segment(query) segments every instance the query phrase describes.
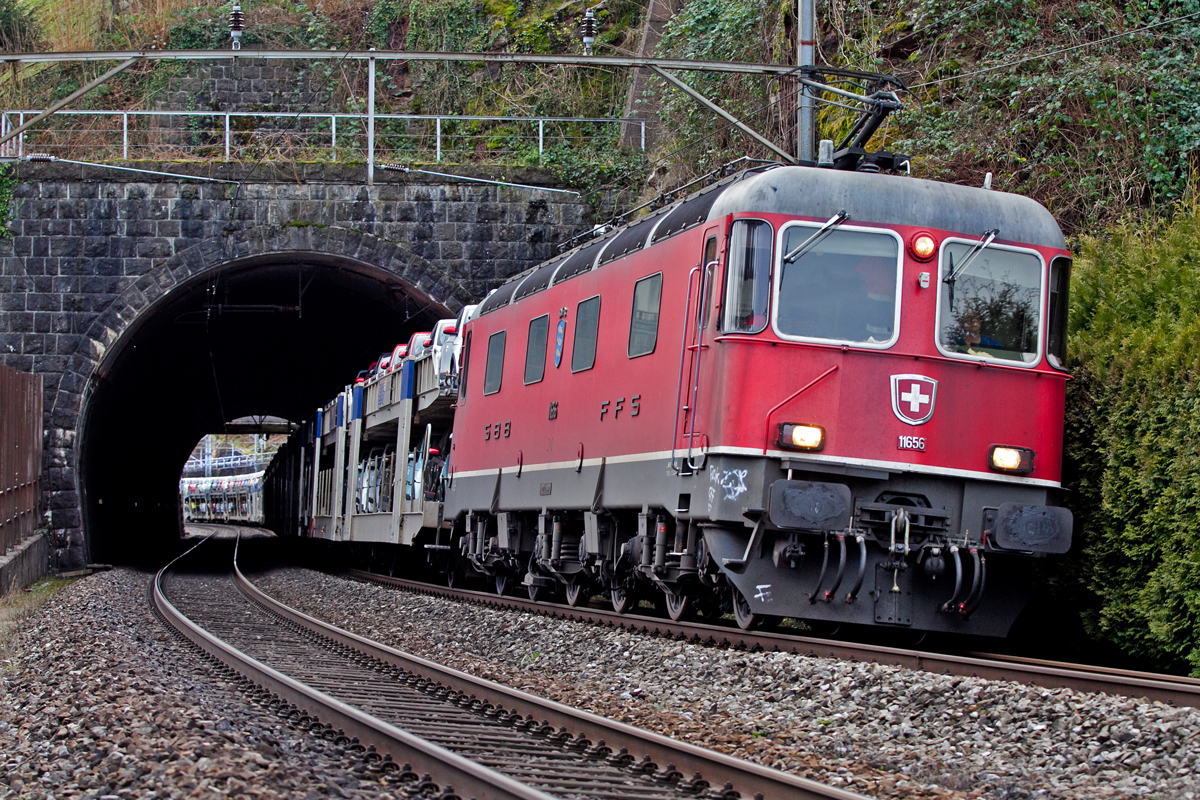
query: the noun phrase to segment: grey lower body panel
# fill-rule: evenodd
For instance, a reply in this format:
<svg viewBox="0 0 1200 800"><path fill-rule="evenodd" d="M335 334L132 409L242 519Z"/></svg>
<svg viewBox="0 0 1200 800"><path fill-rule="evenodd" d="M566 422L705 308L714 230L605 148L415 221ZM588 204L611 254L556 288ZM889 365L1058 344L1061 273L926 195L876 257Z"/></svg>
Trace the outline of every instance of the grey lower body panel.
<svg viewBox="0 0 1200 800"><path fill-rule="evenodd" d="M1032 554L999 550L988 530L996 526L997 510L1007 503L1039 507L1047 502L1047 489L1024 484L911 473L883 473L873 470L820 471L808 466L796 469L789 480L812 485L824 482L854 505L845 534L847 551L842 579L834 596L810 602L821 575L826 536L821 533L782 529L770 520L771 484L790 478L780 459L749 456L710 456L694 474L680 474L665 459L550 469L525 469L520 476L511 471L456 477L446 493L445 520L495 512L577 512L598 509L618 514L647 509L650 513L699 524L713 571L744 596L754 614L843 623L1004 637L1030 596ZM893 542L880 521L901 505L919 512L924 528L913 528L911 547L905 550L903 538ZM833 589L840 556L836 532L830 532L831 551L821 592ZM963 609L977 571L985 574L979 596ZM860 574L859 535L867 550L858 593L846 602ZM757 518L768 517L752 552L746 553ZM618 544L637 535L625 521L617 529ZM964 584L957 602L942 610L954 594L956 573ZM926 571L924 559L933 553L943 567ZM953 566L951 545L959 550L959 569ZM981 556L984 566L977 570L972 548Z"/></svg>

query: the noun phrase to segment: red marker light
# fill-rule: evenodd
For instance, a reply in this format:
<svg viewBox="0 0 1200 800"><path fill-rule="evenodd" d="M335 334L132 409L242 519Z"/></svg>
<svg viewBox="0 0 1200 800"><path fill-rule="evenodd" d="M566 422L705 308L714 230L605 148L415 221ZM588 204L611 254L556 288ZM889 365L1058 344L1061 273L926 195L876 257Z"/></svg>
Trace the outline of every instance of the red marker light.
<svg viewBox="0 0 1200 800"><path fill-rule="evenodd" d="M937 242L931 233L925 232L920 232L913 237L909 243L909 248L912 255L917 259L921 261L928 261L933 257L937 249Z"/></svg>
<svg viewBox="0 0 1200 800"><path fill-rule="evenodd" d="M429 450L429 454L432 455L440 455L440 450L436 448L431 447Z"/></svg>

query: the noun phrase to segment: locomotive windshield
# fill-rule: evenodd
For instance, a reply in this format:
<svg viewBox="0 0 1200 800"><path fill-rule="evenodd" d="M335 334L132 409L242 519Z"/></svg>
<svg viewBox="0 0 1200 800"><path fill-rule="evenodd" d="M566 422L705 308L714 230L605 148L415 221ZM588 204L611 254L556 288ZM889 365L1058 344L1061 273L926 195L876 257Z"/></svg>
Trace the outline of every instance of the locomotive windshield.
<svg viewBox="0 0 1200 800"><path fill-rule="evenodd" d="M779 335L884 346L893 340L896 329L899 244L892 235L838 229L833 231L794 261L782 263L779 268L775 325ZM785 230L781 252L789 254L817 232L815 227L793 225Z"/></svg>
<svg viewBox="0 0 1200 800"><path fill-rule="evenodd" d="M1033 363L1038 360L1038 339L1041 302L1042 262L1035 254L990 246L983 249L962 268L975 243L950 242L943 247L940 288L938 329L939 345L944 352L994 359Z"/></svg>

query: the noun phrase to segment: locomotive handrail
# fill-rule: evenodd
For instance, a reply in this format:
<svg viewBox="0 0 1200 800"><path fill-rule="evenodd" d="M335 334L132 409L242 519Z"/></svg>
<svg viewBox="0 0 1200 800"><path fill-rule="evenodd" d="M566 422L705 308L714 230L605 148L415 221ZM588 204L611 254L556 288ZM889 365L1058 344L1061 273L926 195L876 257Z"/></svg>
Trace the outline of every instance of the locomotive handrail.
<svg viewBox="0 0 1200 800"><path fill-rule="evenodd" d="M691 304L692 300L692 279L702 269L698 265L689 272L687 287L687 297L685 306L684 323L681 339L681 347L677 382L676 399L677 406L675 410L671 444L670 467L674 472L682 472L683 467L682 462L677 469L675 463L675 454L677 449L677 443L680 409L680 397L683 387L683 379L684 361L686 357Z"/></svg>
<svg viewBox="0 0 1200 800"><path fill-rule="evenodd" d="M693 377L687 436L688 440L687 461L688 467L694 472L699 471L701 465L694 464L692 453L695 436L696 413L702 353L704 349L703 340L704 335L708 285L708 277L711 269L719 263L714 260L704 264L700 274L700 279L697 296L696 330L695 354L692 365ZM690 319L690 314L685 316L685 325ZM689 299L690 297L690 277L689 279Z"/></svg>
<svg viewBox="0 0 1200 800"><path fill-rule="evenodd" d="M806 384L794 393L770 409L767 413L765 419L766 424L763 451L764 456L766 454L770 443L770 433L771 419L772 415L782 407L819 382L834 371L838 370L840 365L834 365Z"/></svg>

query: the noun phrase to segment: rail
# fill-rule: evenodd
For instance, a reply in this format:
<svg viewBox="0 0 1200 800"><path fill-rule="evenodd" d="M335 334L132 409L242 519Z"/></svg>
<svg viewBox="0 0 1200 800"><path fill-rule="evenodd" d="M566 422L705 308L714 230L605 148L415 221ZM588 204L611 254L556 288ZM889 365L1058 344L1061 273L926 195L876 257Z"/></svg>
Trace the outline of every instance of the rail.
<svg viewBox="0 0 1200 800"><path fill-rule="evenodd" d="M153 586L153 600L157 611L168 624L210 656L283 700L361 740L369 742L380 752L407 762L419 770L439 775L445 781L447 774L455 785L477 797L501 800L551 800L550 796L519 784L515 781L410 734L306 685L254 659L195 624L172 605L163 589L164 578L177 562L208 541L211 535L157 572Z"/></svg>
<svg viewBox="0 0 1200 800"><path fill-rule="evenodd" d="M61 110L43 124L22 133L0 147L0 157L17 158L44 150L64 158L90 160L118 158L128 161L187 157L222 161L257 160L266 155L294 160L363 161L370 159L429 163L477 161L481 152L492 162L501 160L542 163L547 148L564 143L578 144L589 139L614 139L623 124L640 125L640 150L646 150L646 119L629 118L543 117L302 112L165 110ZM43 112L27 109L0 111L0 139ZM73 118L78 124L50 126L53 120ZM367 140L373 126L374 141Z"/></svg>
<svg viewBox="0 0 1200 800"><path fill-rule="evenodd" d="M272 624L287 641L277 650L286 651L287 674L239 650L234 643L214 637L172 604L163 588L164 578L187 553L160 570L152 588L155 607L167 622L210 655L278 697L281 702L328 725L341 726L342 733L427 771L441 782L452 781L460 796L484 798L541 798L579 794L623 798L693 796L712 786L726 785L723 796L833 800L865 800L861 795L684 743L476 677L394 649L312 618L267 596L238 569L236 548L232 569L237 591L244 597L233 611L205 585L198 596L225 605L217 617L258 626L239 635L270 653L275 638L264 625ZM425 708L418 720L404 707L403 692L419 691L445 702L446 710L429 709L433 699L422 699L416 704ZM323 651L310 668L298 653L289 628ZM334 679L326 693L305 682L309 676ZM356 705L376 707L398 723L390 723ZM250 622L247 604L270 619ZM501 752L485 751L481 743L488 739L497 742ZM357 698L352 706L337 697L343 689ZM377 690L364 695L364 678L378 684ZM491 769L452 750L495 764ZM400 729L403 719L414 719L413 731ZM334 665L331 654L344 658L345 666ZM443 747L436 743L439 736L449 742Z"/></svg>
<svg viewBox="0 0 1200 800"><path fill-rule="evenodd" d="M868 661L936 673L1031 684L1047 688L1061 688L1162 701L1200 709L1200 683L1198 679L1088 665L1083 665L996 654L951 654L758 631L745 631L727 626L669 620L600 609L530 601L519 598L448 587L349 569L346 574L363 580L467 602L628 629L696 641L722 643L733 646L847 660Z"/></svg>

